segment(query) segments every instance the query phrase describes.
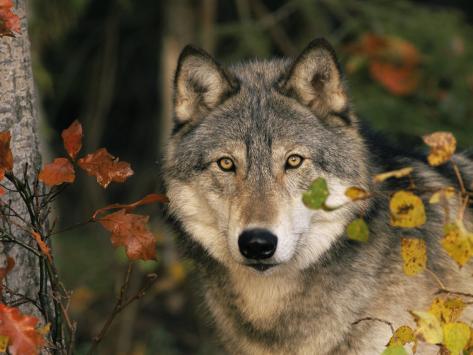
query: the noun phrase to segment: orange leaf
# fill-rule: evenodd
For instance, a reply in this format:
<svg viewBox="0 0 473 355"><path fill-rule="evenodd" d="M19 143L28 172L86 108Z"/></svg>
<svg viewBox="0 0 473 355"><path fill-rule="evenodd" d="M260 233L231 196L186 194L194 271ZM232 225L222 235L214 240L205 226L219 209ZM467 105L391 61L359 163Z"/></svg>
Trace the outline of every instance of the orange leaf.
<svg viewBox="0 0 473 355"><path fill-rule="evenodd" d="M13 268L15 264L15 263L14 259L9 256L7 256L7 260L5 267L0 268L0 298L2 298L3 286L3 280L6 276Z"/></svg>
<svg viewBox="0 0 473 355"><path fill-rule="evenodd" d="M0 170L5 172L7 171L11 171L13 168L13 156L11 151L10 146L11 135L9 131L4 131L0 132Z"/></svg>
<svg viewBox="0 0 473 355"><path fill-rule="evenodd" d="M4 188L0 187L0 197L4 195L6 192L6 190Z"/></svg>
<svg viewBox="0 0 473 355"><path fill-rule="evenodd" d="M155 202L168 203L169 201L167 197L162 194L150 193L140 200L133 203L127 204L113 204L102 208L94 212L92 219L96 219L97 216L105 211L112 209L124 209L128 212L139 206L145 205L147 204L151 204Z"/></svg>
<svg viewBox="0 0 473 355"><path fill-rule="evenodd" d="M47 245L43 240L38 232L34 231L31 232L31 233L38 245L38 246L43 254L48 258L49 262L52 262L52 260L49 247Z"/></svg>
<svg viewBox="0 0 473 355"><path fill-rule="evenodd" d="M429 146L431 150L428 156L428 161L431 166L438 166L443 164L450 160L455 152L457 144L456 140L452 133L448 132L434 132L434 133L423 136L424 143Z"/></svg>
<svg viewBox="0 0 473 355"><path fill-rule="evenodd" d="M36 328L38 321L36 317L23 315L17 308L10 308L3 304L0 304L0 334L9 338L9 345L8 349L11 355L34 355L39 354L39 349L46 344L44 337L38 332Z"/></svg>
<svg viewBox="0 0 473 355"><path fill-rule="evenodd" d="M46 185L51 186L60 185L66 182L70 183L74 182L75 178L75 174L73 166L68 159L64 158L56 158L52 163L45 165L39 174L38 179L46 184Z"/></svg>
<svg viewBox="0 0 473 355"><path fill-rule="evenodd" d="M145 260L154 260L156 257L156 240L154 236L149 230L146 224L147 224L149 217L147 216L126 213L125 208L96 220L103 226L103 227L112 233L111 240L114 247L124 246L128 257L131 260L136 260L140 259Z"/></svg>
<svg viewBox="0 0 473 355"><path fill-rule="evenodd" d="M12 0L0 0L0 36L14 36L13 32L20 33L20 20L18 16L12 12L13 4Z"/></svg>
<svg viewBox="0 0 473 355"><path fill-rule="evenodd" d="M63 130L61 135L63 140L64 146L67 152L73 160L82 147L82 141L83 133L82 126L78 120L75 120L68 128Z"/></svg>
<svg viewBox="0 0 473 355"><path fill-rule="evenodd" d="M134 173L130 166L130 164L125 162L119 162L118 159L111 155L105 148L101 148L101 149L78 160L78 165L90 175L96 177L99 184L105 189L111 182L123 182Z"/></svg>
<svg viewBox="0 0 473 355"><path fill-rule="evenodd" d="M400 67L391 63L378 60L373 60L370 65L370 72L373 78L375 79L389 91L395 95L407 95L413 93L419 85L420 77L418 70L414 67L410 66L404 66Z"/></svg>

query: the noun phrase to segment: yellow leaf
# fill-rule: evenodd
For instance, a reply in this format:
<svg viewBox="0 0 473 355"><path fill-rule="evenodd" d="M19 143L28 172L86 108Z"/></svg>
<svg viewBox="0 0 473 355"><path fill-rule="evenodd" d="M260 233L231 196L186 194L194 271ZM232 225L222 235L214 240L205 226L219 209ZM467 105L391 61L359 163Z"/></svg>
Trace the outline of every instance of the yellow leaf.
<svg viewBox="0 0 473 355"><path fill-rule="evenodd" d="M39 333L44 336L47 336L45 335L49 334L51 327L51 323L47 323L47 324L41 327L37 328L38 333Z"/></svg>
<svg viewBox="0 0 473 355"><path fill-rule="evenodd" d="M411 311L417 324L416 335L420 336L427 342L433 344L438 344L442 342L443 338L443 334L441 326L439 320L432 314L428 312L420 311Z"/></svg>
<svg viewBox="0 0 473 355"><path fill-rule="evenodd" d="M435 298L430 308L429 312L436 316L438 320L442 323L446 323L455 322L459 318L463 311L466 306L462 299L458 298Z"/></svg>
<svg viewBox="0 0 473 355"><path fill-rule="evenodd" d="M443 330L444 344L446 348L450 351L452 355L460 354L467 345L469 341L470 335L470 330L469 326L460 322L455 323L448 323L443 326Z"/></svg>
<svg viewBox="0 0 473 355"><path fill-rule="evenodd" d="M452 133L448 132L436 132L431 134L423 136L424 143L428 145L431 149L427 159L431 166L438 166L443 164L450 160L450 159L455 152L457 143L455 138Z"/></svg>
<svg viewBox="0 0 473 355"><path fill-rule="evenodd" d="M388 344L388 346L395 345L404 345L411 342L415 342L416 340L413 329L408 326L401 326L395 331Z"/></svg>
<svg viewBox="0 0 473 355"><path fill-rule="evenodd" d="M381 355L408 355L407 351L405 350L403 346L399 345L390 345L385 349Z"/></svg>
<svg viewBox="0 0 473 355"><path fill-rule="evenodd" d="M4 335L0 335L0 352L2 353L6 353L8 345L10 339L9 337Z"/></svg>
<svg viewBox="0 0 473 355"><path fill-rule="evenodd" d="M458 222L448 224L444 226L444 236L441 241L441 245L451 258L455 260L460 267L466 264L470 258L473 254L473 234L468 232L460 221L456 221Z"/></svg>
<svg viewBox="0 0 473 355"><path fill-rule="evenodd" d="M440 203L443 200L448 200L455 196L456 191L454 187L445 187L434 193L429 200L429 203L434 204Z"/></svg>
<svg viewBox="0 0 473 355"><path fill-rule="evenodd" d="M345 191L345 195L351 199L353 201L361 200L369 198L371 196L370 193L363 189L358 187L356 187L352 186L354 187L350 187Z"/></svg>
<svg viewBox="0 0 473 355"><path fill-rule="evenodd" d="M426 223L425 209L422 200L416 195L408 191L401 190L394 194L390 201L391 223L394 226L406 228L411 228L418 227Z"/></svg>
<svg viewBox="0 0 473 355"><path fill-rule="evenodd" d="M403 269L405 274L411 276L415 275L425 269L427 260L426 244L424 240L418 239L413 239L401 238L401 253L403 260Z"/></svg>
<svg viewBox="0 0 473 355"><path fill-rule="evenodd" d="M386 179L394 177L395 178L401 178L407 176L412 173L413 169L412 167L407 167L401 169L387 172L379 174L374 176L374 181L379 183L385 181Z"/></svg>

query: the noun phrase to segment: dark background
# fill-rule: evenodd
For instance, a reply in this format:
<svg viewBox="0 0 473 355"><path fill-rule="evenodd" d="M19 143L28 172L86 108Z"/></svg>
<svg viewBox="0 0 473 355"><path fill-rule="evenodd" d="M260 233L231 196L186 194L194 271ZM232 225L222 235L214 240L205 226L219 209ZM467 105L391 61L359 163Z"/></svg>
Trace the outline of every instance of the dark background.
<svg viewBox="0 0 473 355"><path fill-rule="evenodd" d="M421 144L421 135L438 130L454 132L461 147L473 146L473 12L469 1L394 1L328 0L322 1L206 0L200 1L114 0L31 0L30 5L30 26L35 76L41 112L41 139L45 163L64 153L59 133L77 118L82 122L85 132L83 154L105 146L111 153L132 164L135 175L124 185L111 185L105 192L89 177L79 174L78 181L59 200L56 215L63 227L86 220L94 210L109 203L135 201L150 192L162 192L160 177L160 156L171 126L172 77L179 52L187 42L201 46L224 63L255 57L296 56L312 38L326 36L335 47L345 68L355 107L360 116L374 127L388 134L394 142ZM164 224L162 211L157 207L142 209L153 216L153 229L159 241L158 262L137 263L132 278L132 287L137 288L147 272L158 272L159 281L146 297L126 310L117 320L109 335L100 348L103 354L205 354L216 353L199 300L192 263L180 258L174 242L178 236ZM58 235L54 246L66 286L74 291L71 311L79 323L78 348L80 354L111 311L126 264L123 251L112 248L106 234L95 225Z"/></svg>

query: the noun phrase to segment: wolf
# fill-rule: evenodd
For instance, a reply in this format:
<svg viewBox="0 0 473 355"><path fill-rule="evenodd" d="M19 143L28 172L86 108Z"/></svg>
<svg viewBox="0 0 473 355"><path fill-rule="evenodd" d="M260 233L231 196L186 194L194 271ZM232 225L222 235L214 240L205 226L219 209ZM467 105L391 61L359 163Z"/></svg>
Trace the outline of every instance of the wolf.
<svg viewBox="0 0 473 355"><path fill-rule="evenodd" d="M445 209L426 203L427 223L420 228L395 228L390 225L389 198L393 191L408 187L408 179L389 179L382 183L373 183L376 174L409 166L413 168L412 181L429 191L458 183L450 165L434 169L427 164L425 153L393 147L359 120L350 102L348 88L334 50L325 39L314 39L298 57L248 61L224 67L203 50L190 46L184 48L178 60L174 83L174 128L166 150L163 169L170 213L182 228L186 247L201 273L204 299L226 354L381 354L392 334L390 326L378 320L384 320L396 327L403 325L415 326L408 310L426 310L440 286L462 292L473 293L472 268L468 266L460 269L440 247L445 217ZM429 272L410 277L402 273L400 237L424 239L427 244ZM302 202L302 193L320 176L327 181L330 193L326 203L331 206L342 206L334 211L308 209ZM348 223L362 215L369 225L370 237L367 244L349 240L345 231ZM471 186L473 179L472 152L455 155L452 159L460 169L465 186ZM349 204L345 192L352 185L370 192L373 198ZM419 346L417 354L436 354L436 348ZM471 210L467 209L465 216L466 227L472 228ZM450 213L455 213L456 203L452 203ZM472 321L472 315L465 312L465 317Z"/></svg>

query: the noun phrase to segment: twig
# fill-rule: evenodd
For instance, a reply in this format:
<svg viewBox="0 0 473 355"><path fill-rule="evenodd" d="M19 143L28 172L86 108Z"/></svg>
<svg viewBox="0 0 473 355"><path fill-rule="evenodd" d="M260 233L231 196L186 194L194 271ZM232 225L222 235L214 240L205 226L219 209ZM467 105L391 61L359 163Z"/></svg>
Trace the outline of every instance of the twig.
<svg viewBox="0 0 473 355"><path fill-rule="evenodd" d="M445 285L443 283L440 279L434 272L427 268L424 270L427 271L435 280L439 286L440 289L446 289Z"/></svg>
<svg viewBox="0 0 473 355"><path fill-rule="evenodd" d="M352 325L356 325L364 321L376 321L381 322L389 326L393 335L395 332L395 330L391 322L379 318L373 317L367 317L359 319L358 320L352 323Z"/></svg>
<svg viewBox="0 0 473 355"><path fill-rule="evenodd" d="M444 294L448 294L453 295L466 297L471 298L473 298L473 294L456 291L452 291L444 288L440 288L435 294L435 295Z"/></svg>
<svg viewBox="0 0 473 355"><path fill-rule="evenodd" d="M128 288L131 271L131 265L130 263L125 276L124 282L121 288L119 296L112 312L108 318L100 331L97 336L92 339L92 343L91 347L87 353L89 355L94 354L96 348L103 339L105 335L109 329L113 321L118 314L130 304L135 301L141 298L145 295L147 290L152 286L157 279L157 274L151 274L147 275L147 281L143 287L139 289L136 294L125 301L126 296L126 292Z"/></svg>

